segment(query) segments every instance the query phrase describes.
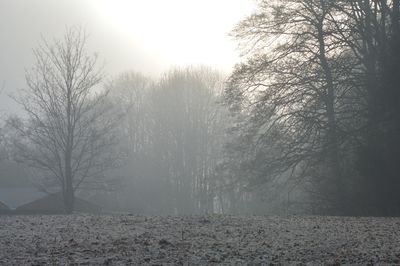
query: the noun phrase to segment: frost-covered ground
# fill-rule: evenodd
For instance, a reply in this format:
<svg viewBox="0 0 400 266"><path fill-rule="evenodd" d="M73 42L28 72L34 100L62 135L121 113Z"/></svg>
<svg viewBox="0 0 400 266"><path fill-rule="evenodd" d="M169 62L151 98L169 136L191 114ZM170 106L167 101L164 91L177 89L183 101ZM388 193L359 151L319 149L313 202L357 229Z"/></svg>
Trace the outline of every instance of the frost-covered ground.
<svg viewBox="0 0 400 266"><path fill-rule="evenodd" d="M67 216L0 216L0 265L72 265L76 264L89 265L268 265L272 264L301 265L354 264L358 265L375 264L400 264L400 218L357 218L335 217L242 217L214 215L210 216L168 217L149 217L125 215L75 215Z"/></svg>

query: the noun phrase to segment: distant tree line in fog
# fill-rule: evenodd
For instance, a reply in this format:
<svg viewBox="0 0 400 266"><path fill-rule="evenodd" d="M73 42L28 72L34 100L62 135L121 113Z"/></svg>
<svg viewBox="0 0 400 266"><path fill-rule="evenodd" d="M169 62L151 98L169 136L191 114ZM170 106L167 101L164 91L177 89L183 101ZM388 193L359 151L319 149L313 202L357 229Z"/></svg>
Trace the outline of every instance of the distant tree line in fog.
<svg viewBox="0 0 400 266"><path fill-rule="evenodd" d="M217 72L205 67L190 67L179 69L175 69L165 74L157 82L136 73L128 73L120 76L108 84L111 92L110 97L125 113L124 120L120 125L121 141L121 148L128 161L119 171L120 176L124 177L123 191L118 192L126 209L132 208L137 211L156 213L209 213L214 212L215 203L220 185L216 171L216 167L221 159L224 140L224 132L227 121L225 108L220 104L223 82L222 76Z"/></svg>
<svg viewBox="0 0 400 266"><path fill-rule="evenodd" d="M49 45L45 40L35 51L36 63L26 76L27 87L16 100L24 108L25 116L8 118L2 130L1 140L2 154L40 171L42 185L52 191L62 191L67 212L73 212L73 200L77 189L95 191L97 199L110 203L109 210L162 214L210 213L308 213L350 215L400 215L400 41L399 0L259 0L256 12L239 23L231 34L239 41L244 60L227 78L217 71L205 66L173 68L157 79L146 77L137 72L128 72L107 81L96 62L96 56L89 56L85 50L86 36L80 28L71 28L62 40Z"/></svg>

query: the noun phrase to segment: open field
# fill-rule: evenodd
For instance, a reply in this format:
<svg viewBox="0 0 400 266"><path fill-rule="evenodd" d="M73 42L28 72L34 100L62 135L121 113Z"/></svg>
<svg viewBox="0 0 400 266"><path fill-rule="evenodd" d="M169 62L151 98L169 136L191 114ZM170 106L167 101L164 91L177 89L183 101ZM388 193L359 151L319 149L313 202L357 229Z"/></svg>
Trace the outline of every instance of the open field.
<svg viewBox="0 0 400 266"><path fill-rule="evenodd" d="M294 265L328 265L351 264L359 265L374 264L388 265L400 264L400 218L364 218L301 216L288 217L262 216L241 217L220 215L177 217L151 217L127 215L55 215L53 216L0 216L0 265L7 265L225 265L269 265L273 264Z"/></svg>

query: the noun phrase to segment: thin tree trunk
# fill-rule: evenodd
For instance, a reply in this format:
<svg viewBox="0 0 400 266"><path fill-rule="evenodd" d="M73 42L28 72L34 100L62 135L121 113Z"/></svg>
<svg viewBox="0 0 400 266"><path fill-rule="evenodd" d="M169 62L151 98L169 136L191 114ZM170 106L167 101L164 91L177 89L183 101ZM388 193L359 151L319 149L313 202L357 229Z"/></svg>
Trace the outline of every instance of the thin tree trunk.
<svg viewBox="0 0 400 266"><path fill-rule="evenodd" d="M64 198L65 209L66 213L72 213L74 209L74 194L72 178L71 163L70 156L67 155L66 162L66 171L65 175L66 181L66 186Z"/></svg>
<svg viewBox="0 0 400 266"><path fill-rule="evenodd" d="M72 165L72 161L71 163L72 157L73 141L72 112L72 97L71 84L68 84L67 103L66 117L67 121L67 129L65 157L65 168L66 188L65 199L64 197L65 205L65 211L68 213L72 213L74 209L74 190L73 186Z"/></svg>
<svg viewBox="0 0 400 266"><path fill-rule="evenodd" d="M325 103L326 113L328 122L327 135L327 141L328 155L330 167L331 177L335 185L335 189L333 197L336 205L341 198L341 194L343 193L344 183L342 179L342 175L340 166L339 153L339 143L337 133L337 125L335 107L335 90L333 80L332 70L329 65L326 53L326 46L323 25L324 15L319 23L318 30L319 54L319 58L321 66L322 67L326 84Z"/></svg>

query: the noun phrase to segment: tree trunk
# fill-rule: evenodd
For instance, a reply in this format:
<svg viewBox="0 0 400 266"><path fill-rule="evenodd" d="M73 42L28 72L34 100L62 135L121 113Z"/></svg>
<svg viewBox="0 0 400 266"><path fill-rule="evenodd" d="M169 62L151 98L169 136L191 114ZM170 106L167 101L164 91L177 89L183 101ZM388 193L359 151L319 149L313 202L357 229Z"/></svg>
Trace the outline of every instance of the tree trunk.
<svg viewBox="0 0 400 266"><path fill-rule="evenodd" d="M66 154L65 165L66 163L65 174L66 184L64 196L64 202L65 212L69 214L73 213L74 207L74 192L72 179L71 162L71 155L69 151L67 151Z"/></svg>
<svg viewBox="0 0 400 266"><path fill-rule="evenodd" d="M67 104L66 108L67 130L66 138L65 159L65 173L66 191L64 200L65 206L65 211L69 214L73 212L74 208L74 192L73 183L72 168L72 164L71 159L72 161L73 141L73 131L72 122L73 118L72 109L72 85L70 82L67 86ZM69 72L69 66L66 72ZM67 81L71 82L71 78Z"/></svg>
<svg viewBox="0 0 400 266"><path fill-rule="evenodd" d="M400 31L399 20L399 7L400 5L399 0L393 0L393 4L392 19L392 34L395 39L394 41L397 43L398 43Z"/></svg>
<svg viewBox="0 0 400 266"><path fill-rule="evenodd" d="M326 53L324 34L323 23L324 18L322 18L319 25L318 30L319 54L319 58L320 62L324 75L326 86L325 99L324 104L325 102L326 114L328 123L327 132L327 148L330 171L330 178L333 183L335 187L333 198L335 204L341 204L338 201L342 199L342 195L344 186L340 167L339 152L339 143L337 133L337 125L335 107L335 91L331 67L329 65ZM340 206L336 206L340 208Z"/></svg>

